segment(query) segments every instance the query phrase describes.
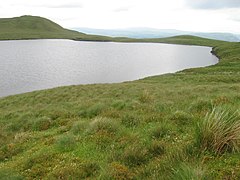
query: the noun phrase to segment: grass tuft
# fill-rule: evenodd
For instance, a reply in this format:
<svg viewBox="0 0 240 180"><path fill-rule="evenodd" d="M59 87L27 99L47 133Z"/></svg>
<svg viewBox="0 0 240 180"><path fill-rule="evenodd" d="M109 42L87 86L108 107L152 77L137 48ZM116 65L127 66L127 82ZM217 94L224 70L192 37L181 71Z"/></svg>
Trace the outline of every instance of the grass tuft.
<svg viewBox="0 0 240 180"><path fill-rule="evenodd" d="M6 169L0 169L0 180L21 180L25 179L25 178L18 174L14 171Z"/></svg>
<svg viewBox="0 0 240 180"><path fill-rule="evenodd" d="M160 139L170 135L173 133L173 126L165 122L162 123L153 128L152 132L150 133L152 134L150 134L153 139Z"/></svg>
<svg viewBox="0 0 240 180"><path fill-rule="evenodd" d="M34 121L32 126L33 130L38 131L42 131L46 130L50 128L52 124L51 119L47 117L42 117L38 119L37 119Z"/></svg>
<svg viewBox="0 0 240 180"><path fill-rule="evenodd" d="M146 90L145 89L141 95L140 94L139 101L142 103L148 103L153 101L153 97L150 93L150 92Z"/></svg>
<svg viewBox="0 0 240 180"><path fill-rule="evenodd" d="M192 103L189 110L193 112L201 113L205 113L210 110L212 110L213 105L212 105L211 101L203 99L198 99L198 100Z"/></svg>
<svg viewBox="0 0 240 180"><path fill-rule="evenodd" d="M150 152L153 156L157 156L162 155L164 154L166 150L165 145L163 142L155 141L153 141L150 146L148 150L149 150L149 154Z"/></svg>
<svg viewBox="0 0 240 180"><path fill-rule="evenodd" d="M76 146L76 141L74 136L72 135L66 135L64 134L62 135L58 138L57 139L55 143L58 150L63 152L72 151Z"/></svg>
<svg viewBox="0 0 240 180"><path fill-rule="evenodd" d="M191 115L185 112L181 111L177 111L170 116L170 120L175 122L176 124L181 125L186 125L192 122L192 118L193 119Z"/></svg>
<svg viewBox="0 0 240 180"><path fill-rule="evenodd" d="M110 173L111 174L107 175L114 179L120 179L125 180L130 179L128 180L133 179L134 179L135 174L134 173L130 171L130 169L126 166L117 162L114 162L110 164Z"/></svg>
<svg viewBox="0 0 240 180"><path fill-rule="evenodd" d="M88 118L93 118L97 116L105 109L105 105L103 104L99 104L99 103L97 104L93 104L95 105L91 106L88 108L80 111L79 114L81 117Z"/></svg>
<svg viewBox="0 0 240 180"><path fill-rule="evenodd" d="M195 167L182 163L178 168L174 169L173 175L172 178L174 180L202 180L207 179L205 173L204 175L204 171L199 167Z"/></svg>
<svg viewBox="0 0 240 180"><path fill-rule="evenodd" d="M72 125L71 132L75 135L80 134L86 130L88 124L86 122L82 121L78 121L76 122Z"/></svg>
<svg viewBox="0 0 240 180"><path fill-rule="evenodd" d="M137 127L140 123L140 119L135 116L133 116L128 114L124 116L123 117L121 121L122 124L126 127L130 128Z"/></svg>
<svg viewBox="0 0 240 180"><path fill-rule="evenodd" d="M142 144L136 143L135 144L128 146L125 150L122 155L122 161L127 165L131 167L133 167L141 165L145 163L148 159L148 152L146 148Z"/></svg>
<svg viewBox="0 0 240 180"><path fill-rule="evenodd" d="M230 152L239 152L240 150L240 117L239 117L237 112L233 113L216 108L214 108L211 112L206 114L205 118L197 124L196 132L196 136L195 139L197 147L204 151L206 150L211 151L217 154L221 154L227 151Z"/></svg>
<svg viewBox="0 0 240 180"><path fill-rule="evenodd" d="M49 179L87 179L97 174L100 169L99 165L97 163L93 162L73 162L69 164L68 163L56 169L52 172L50 174L48 178Z"/></svg>
<svg viewBox="0 0 240 180"><path fill-rule="evenodd" d="M109 133L115 134L118 130L118 123L115 121L111 119L99 117L95 118L89 125L89 128L87 129L88 133L93 134L101 131L105 131Z"/></svg>

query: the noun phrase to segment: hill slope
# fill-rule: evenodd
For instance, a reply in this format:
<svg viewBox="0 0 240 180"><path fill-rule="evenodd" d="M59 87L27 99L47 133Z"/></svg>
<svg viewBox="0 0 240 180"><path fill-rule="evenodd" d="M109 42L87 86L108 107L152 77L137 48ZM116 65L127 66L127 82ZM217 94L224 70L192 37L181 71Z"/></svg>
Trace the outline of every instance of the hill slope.
<svg viewBox="0 0 240 180"><path fill-rule="evenodd" d="M88 35L79 32L66 29L65 29L59 25L45 18L34 16L20 16L22 17L8 18L1 18L0 21L0 40L4 40L25 39L53 39L51 38L57 39L55 38L64 39L72 39L76 38L89 40L94 39L100 39L103 37L101 36Z"/></svg>

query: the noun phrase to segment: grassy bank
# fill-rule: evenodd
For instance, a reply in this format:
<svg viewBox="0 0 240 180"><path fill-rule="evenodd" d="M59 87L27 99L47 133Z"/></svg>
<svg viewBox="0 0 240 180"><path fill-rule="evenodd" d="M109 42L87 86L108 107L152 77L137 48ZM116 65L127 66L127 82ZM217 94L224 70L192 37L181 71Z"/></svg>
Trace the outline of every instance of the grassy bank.
<svg viewBox="0 0 240 180"><path fill-rule="evenodd" d="M188 36L182 36L173 38L141 40L149 42L161 42L183 44L205 45L214 47L214 51L221 60L217 65L204 68L189 69L177 73L151 77L136 81L116 84L105 84L70 86L12 96L0 99L0 178L21 179L67 179L71 178L108 179L240 179L240 173L239 159L240 159L239 125L240 117L237 111L240 107L240 44L209 40Z"/></svg>

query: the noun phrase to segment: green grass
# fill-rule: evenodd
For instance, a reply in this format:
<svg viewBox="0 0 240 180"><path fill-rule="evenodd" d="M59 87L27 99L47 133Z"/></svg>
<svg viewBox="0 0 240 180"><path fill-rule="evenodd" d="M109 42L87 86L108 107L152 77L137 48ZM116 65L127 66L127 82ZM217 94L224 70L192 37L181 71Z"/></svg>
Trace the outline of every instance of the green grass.
<svg viewBox="0 0 240 180"><path fill-rule="evenodd" d="M175 171L173 176L172 179L175 180L205 180L203 179L207 180L208 179L204 173L204 171L199 167L195 167L192 165L180 164L178 168L173 171Z"/></svg>
<svg viewBox="0 0 240 180"><path fill-rule="evenodd" d="M221 61L216 65L203 68L190 69L172 74L150 77L135 81L125 83L85 85L62 87L1 98L0 103L0 176L4 178L8 176L12 179L96 179L211 179L240 179L239 152L239 113L232 116L231 112L236 112L240 107L240 43L234 43L210 40L191 36L179 36L165 39L147 39L133 41L173 43L178 44L191 44L205 46L212 46L214 51ZM117 38L110 40L117 41L132 41L134 40ZM215 111L216 108L223 111Z"/></svg>
<svg viewBox="0 0 240 180"><path fill-rule="evenodd" d="M196 138L195 136L197 148L198 147L201 151L207 151L205 150L211 151L217 154L221 154L227 151L230 152L239 152L240 150L240 117L238 113L239 112L232 112L232 113L225 110L216 109L214 108L212 112L207 114L205 118L201 121L198 123L196 131Z"/></svg>

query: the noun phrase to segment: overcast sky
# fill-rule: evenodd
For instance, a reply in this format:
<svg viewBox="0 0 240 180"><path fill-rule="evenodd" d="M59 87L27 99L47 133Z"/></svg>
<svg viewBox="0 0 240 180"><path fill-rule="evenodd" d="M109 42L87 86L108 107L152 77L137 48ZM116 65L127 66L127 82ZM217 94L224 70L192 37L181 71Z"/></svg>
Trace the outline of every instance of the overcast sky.
<svg viewBox="0 0 240 180"><path fill-rule="evenodd" d="M240 0L42 0L38 1L34 0L0 0L0 17L2 18L19 16L24 15L32 15L46 17L56 22L66 28L83 27L109 29L136 27L145 27L165 29L175 29L191 31L214 32L227 32L240 33Z"/></svg>

